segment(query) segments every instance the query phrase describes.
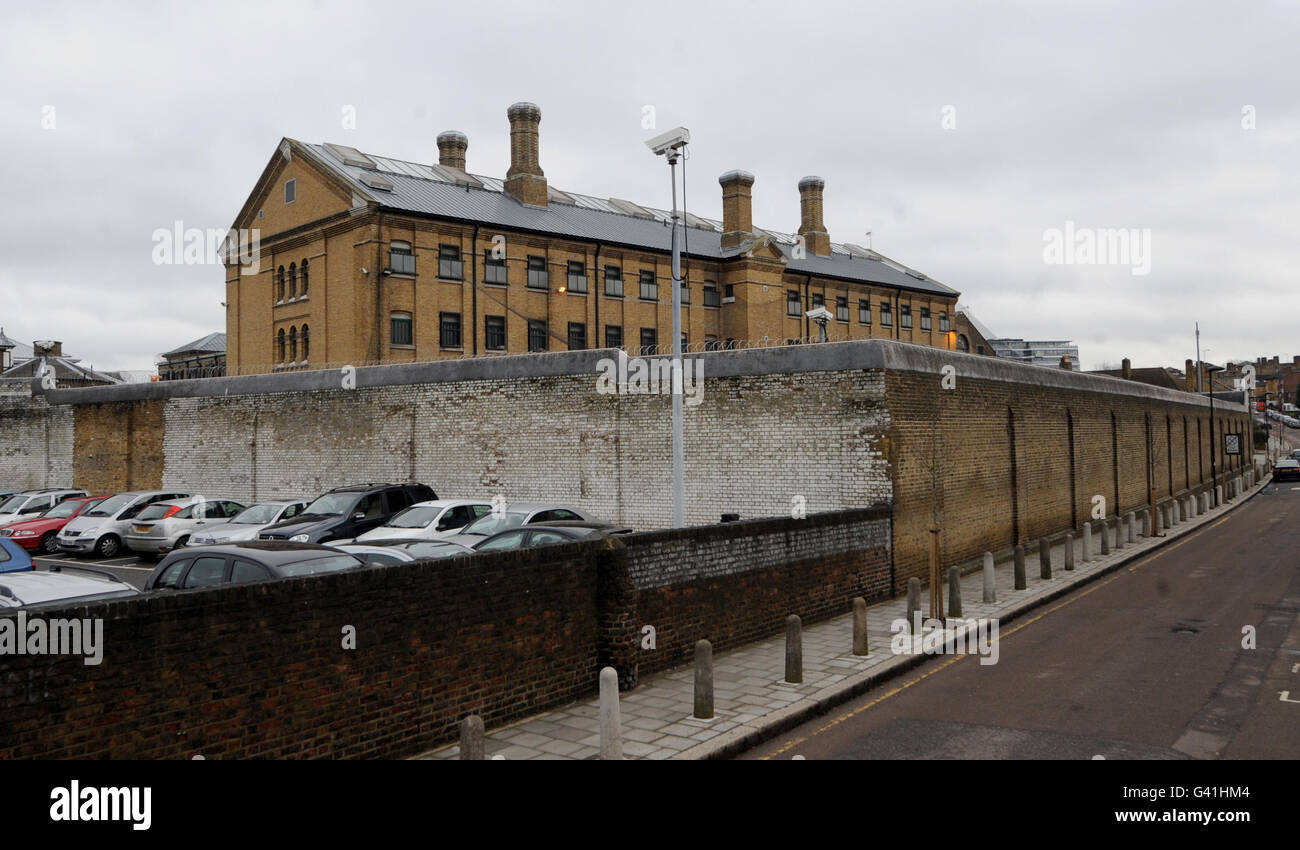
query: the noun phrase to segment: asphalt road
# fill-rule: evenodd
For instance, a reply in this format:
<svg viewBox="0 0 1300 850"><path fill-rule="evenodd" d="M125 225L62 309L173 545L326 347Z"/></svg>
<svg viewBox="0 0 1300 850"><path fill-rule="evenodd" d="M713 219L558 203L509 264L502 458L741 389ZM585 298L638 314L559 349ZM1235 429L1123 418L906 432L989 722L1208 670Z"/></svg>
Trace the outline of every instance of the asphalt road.
<svg viewBox="0 0 1300 850"><path fill-rule="evenodd" d="M939 657L818 719L738 756L744 759L951 759L974 758L1013 759L1300 759L1300 482L1274 484L1222 519L1001 629L999 663L981 666L977 655ZM1253 628L1255 649L1243 648L1248 626Z"/></svg>

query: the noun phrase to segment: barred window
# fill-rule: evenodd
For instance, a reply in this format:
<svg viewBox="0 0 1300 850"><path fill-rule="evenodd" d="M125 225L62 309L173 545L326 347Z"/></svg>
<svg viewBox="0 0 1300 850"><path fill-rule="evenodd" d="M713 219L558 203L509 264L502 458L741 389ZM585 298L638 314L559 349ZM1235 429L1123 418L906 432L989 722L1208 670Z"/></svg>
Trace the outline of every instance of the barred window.
<svg viewBox="0 0 1300 850"><path fill-rule="evenodd" d="M654 271L648 270L644 270L640 272L640 292L639 297L644 300L658 300L658 287Z"/></svg>
<svg viewBox="0 0 1300 850"><path fill-rule="evenodd" d="M549 288L549 274L544 256L530 256L527 260L527 284L528 288L543 289Z"/></svg>
<svg viewBox="0 0 1300 850"><path fill-rule="evenodd" d="M528 352L539 352L548 350L548 340L547 325L544 320L528 320Z"/></svg>
<svg viewBox="0 0 1300 850"><path fill-rule="evenodd" d="M886 302L881 304L880 308L881 320L881 326L888 327L892 326L892 305Z"/></svg>
<svg viewBox="0 0 1300 850"><path fill-rule="evenodd" d="M798 290L787 290L787 315L793 317L797 317L801 315L802 309L802 302Z"/></svg>
<svg viewBox="0 0 1300 850"><path fill-rule="evenodd" d="M412 314L405 312L393 312L390 316L390 344L397 346L408 346L413 345L413 323Z"/></svg>
<svg viewBox="0 0 1300 850"><path fill-rule="evenodd" d="M620 267L612 265L605 265L605 296L621 298L624 296L624 289L623 280Z"/></svg>
<svg viewBox="0 0 1300 850"><path fill-rule="evenodd" d="M907 328L909 329L913 327L910 305L900 305L900 316L899 320L900 328Z"/></svg>
<svg viewBox="0 0 1300 850"><path fill-rule="evenodd" d="M568 346L569 350L582 350L587 348L587 339L586 324L579 322L568 322Z"/></svg>
<svg viewBox="0 0 1300 850"><path fill-rule="evenodd" d="M440 312L440 347L445 348L462 348L463 344L462 335L462 318L460 313L448 312Z"/></svg>
<svg viewBox="0 0 1300 850"><path fill-rule="evenodd" d="M505 316L485 316L485 349L501 351L507 350Z"/></svg>
<svg viewBox="0 0 1300 850"><path fill-rule="evenodd" d="M847 296L836 296L836 317L837 321L848 323L849 319L849 313L848 300Z"/></svg>
<svg viewBox="0 0 1300 850"><path fill-rule="evenodd" d="M584 262L576 261L568 261L567 266L567 290L571 292L580 293L586 293L588 290L588 282Z"/></svg>
<svg viewBox="0 0 1300 850"><path fill-rule="evenodd" d="M705 284L703 288L703 306L708 307L720 307L720 296L716 285L709 284Z"/></svg>
<svg viewBox="0 0 1300 850"><path fill-rule="evenodd" d="M490 249L485 251L484 266L484 282L488 284L503 285L508 285L508 276L506 260L504 253L500 258L494 257L494 250Z"/></svg>
<svg viewBox="0 0 1300 850"><path fill-rule="evenodd" d="M942 332L947 332L951 330L949 318L946 312L941 312L939 316L939 330Z"/></svg>
<svg viewBox="0 0 1300 850"><path fill-rule="evenodd" d="M606 325L605 330L605 348L622 348L623 344L623 330L621 325Z"/></svg>
<svg viewBox="0 0 1300 850"><path fill-rule="evenodd" d="M680 286L680 297L682 305L690 305L690 290L688 284L683 280Z"/></svg>
<svg viewBox="0 0 1300 850"><path fill-rule="evenodd" d="M871 325L871 313L869 299L863 299L859 301L859 320L860 324L867 325Z"/></svg>
<svg viewBox="0 0 1300 850"><path fill-rule="evenodd" d="M824 308L825 304L825 298L823 293L812 293L811 297L812 307L813 309L820 308Z"/></svg>
<svg viewBox="0 0 1300 850"><path fill-rule="evenodd" d="M929 308L920 308L921 320L921 330L932 330L932 322Z"/></svg>
<svg viewBox="0 0 1300 850"><path fill-rule="evenodd" d="M653 328L641 328L640 333L640 338L642 353L649 354L657 353L657 331Z"/></svg>
<svg viewBox="0 0 1300 850"><path fill-rule="evenodd" d="M443 244L439 245L439 266L438 277L446 279L463 280L463 262L461 258L461 249L458 245Z"/></svg>
<svg viewBox="0 0 1300 850"><path fill-rule="evenodd" d="M392 242L390 246L389 267L394 274L407 274L412 275L416 274L416 259L411 250L409 243L401 242Z"/></svg>

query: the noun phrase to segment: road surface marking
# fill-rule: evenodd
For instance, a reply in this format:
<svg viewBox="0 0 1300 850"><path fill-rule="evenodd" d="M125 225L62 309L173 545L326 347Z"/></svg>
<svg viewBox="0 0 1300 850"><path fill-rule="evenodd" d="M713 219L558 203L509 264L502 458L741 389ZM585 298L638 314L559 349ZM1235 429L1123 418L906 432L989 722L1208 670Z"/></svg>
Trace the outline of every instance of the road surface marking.
<svg viewBox="0 0 1300 850"><path fill-rule="evenodd" d="M1290 690L1284 690L1278 692L1280 695L1280 701L1293 703L1300 704L1300 700L1293 700L1289 698Z"/></svg>

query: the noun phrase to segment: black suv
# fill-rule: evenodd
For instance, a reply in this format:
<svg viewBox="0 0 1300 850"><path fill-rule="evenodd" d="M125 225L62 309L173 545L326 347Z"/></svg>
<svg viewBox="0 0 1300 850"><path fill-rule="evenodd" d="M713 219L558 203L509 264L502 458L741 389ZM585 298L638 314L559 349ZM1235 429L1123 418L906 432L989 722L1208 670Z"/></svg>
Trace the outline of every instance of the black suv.
<svg viewBox="0 0 1300 850"><path fill-rule="evenodd" d="M339 487L329 491L315 500L299 514L291 519L265 527L259 534L260 540L287 540L304 543L320 543L333 540L354 538L381 525L398 512L417 502L433 500L438 497L430 487L418 483L400 484L371 483Z"/></svg>

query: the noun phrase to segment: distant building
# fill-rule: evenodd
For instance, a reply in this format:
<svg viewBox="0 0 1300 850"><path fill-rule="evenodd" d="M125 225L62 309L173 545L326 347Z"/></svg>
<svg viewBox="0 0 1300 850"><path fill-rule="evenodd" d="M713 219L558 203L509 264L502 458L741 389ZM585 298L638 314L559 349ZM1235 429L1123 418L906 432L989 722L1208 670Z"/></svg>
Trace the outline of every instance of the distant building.
<svg viewBox="0 0 1300 850"><path fill-rule="evenodd" d="M972 314L969 307L958 303L954 320L954 329L956 333L955 350L981 355L996 356L995 351L988 338L994 334Z"/></svg>
<svg viewBox="0 0 1300 850"><path fill-rule="evenodd" d="M988 340L998 357L1028 364L1041 366L1058 367L1064 355L1069 355L1072 362L1079 362L1079 348L1068 340L1029 341L1019 338L996 338Z"/></svg>
<svg viewBox="0 0 1300 850"><path fill-rule="evenodd" d="M1136 369L1132 368L1129 358L1123 358L1121 369L1093 370L1090 374L1104 375L1175 390L1187 390L1187 377L1176 370L1161 367L1140 367Z"/></svg>
<svg viewBox="0 0 1300 850"><path fill-rule="evenodd" d="M221 377L227 374L226 334L222 332L214 332L162 354L158 363L159 379L163 381L207 377Z"/></svg>
<svg viewBox="0 0 1300 850"><path fill-rule="evenodd" d="M79 359L64 355L61 341L38 341L33 344L30 357L16 358L0 373L0 381L33 380L44 374L50 374L58 387L68 388L113 385L123 382L120 376L95 370L91 367L82 366ZM10 346L4 349L6 360L17 346ZM42 372L42 364L48 364L53 372L47 373ZM0 333L5 341L0 347L13 342Z"/></svg>

